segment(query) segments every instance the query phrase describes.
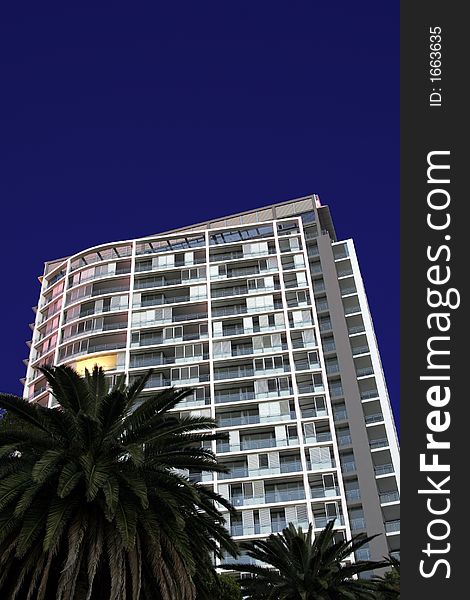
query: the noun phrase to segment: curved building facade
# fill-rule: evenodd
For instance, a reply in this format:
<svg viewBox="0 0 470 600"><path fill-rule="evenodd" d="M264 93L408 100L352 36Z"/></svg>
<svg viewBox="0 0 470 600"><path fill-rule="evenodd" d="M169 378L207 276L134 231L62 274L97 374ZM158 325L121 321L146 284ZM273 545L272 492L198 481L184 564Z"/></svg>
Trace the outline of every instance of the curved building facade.
<svg viewBox="0 0 470 600"><path fill-rule="evenodd" d="M320 529L332 518L339 532L380 534L358 558L381 558L390 551L399 552L399 466L397 437L364 288L352 240L337 241L329 210L315 195L145 238L102 245L45 265L25 381L24 397L48 407L55 403L38 368L45 364L69 364L81 373L99 363L112 381L124 372L129 382L153 367L145 395L170 386L190 386L195 392L176 408L179 413L214 417L228 440L213 442L213 449L230 470L225 474L187 472L188 477L213 487L235 505L237 513L227 518L227 525L238 540L278 532L290 522Z"/></svg>

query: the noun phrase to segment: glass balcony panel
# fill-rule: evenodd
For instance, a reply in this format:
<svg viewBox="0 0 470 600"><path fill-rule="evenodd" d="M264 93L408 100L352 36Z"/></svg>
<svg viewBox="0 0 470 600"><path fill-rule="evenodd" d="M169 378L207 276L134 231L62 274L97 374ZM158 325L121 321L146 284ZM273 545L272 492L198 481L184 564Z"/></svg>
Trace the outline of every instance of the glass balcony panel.
<svg viewBox="0 0 470 600"><path fill-rule="evenodd" d="M381 503L385 503L399 501L400 497L399 492L397 491L390 491L392 492L388 492L379 494L380 501Z"/></svg>

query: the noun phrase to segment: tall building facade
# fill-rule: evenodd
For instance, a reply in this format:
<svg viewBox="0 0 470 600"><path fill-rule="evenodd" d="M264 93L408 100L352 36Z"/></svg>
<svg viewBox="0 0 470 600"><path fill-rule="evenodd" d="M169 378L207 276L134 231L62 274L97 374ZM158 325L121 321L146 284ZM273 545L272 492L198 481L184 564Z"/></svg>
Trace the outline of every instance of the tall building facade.
<svg viewBox="0 0 470 600"><path fill-rule="evenodd" d="M354 533L380 534L356 558L380 559L390 553L399 553L399 459L397 438L379 354L353 241L337 240L329 209L313 195L150 237L101 245L70 257L46 263L33 331L23 396L48 407L55 403L38 368L44 364L70 364L80 372L99 363L112 381L124 372L129 382L154 368L145 390L146 395L169 386L190 386L195 391L176 408L181 414L213 416L227 438L213 443L213 449L230 470L224 474L188 472L188 477L212 487L236 506L236 515L227 515L227 525L236 539L249 539L280 531L290 522L321 530L330 519L347 538Z"/></svg>

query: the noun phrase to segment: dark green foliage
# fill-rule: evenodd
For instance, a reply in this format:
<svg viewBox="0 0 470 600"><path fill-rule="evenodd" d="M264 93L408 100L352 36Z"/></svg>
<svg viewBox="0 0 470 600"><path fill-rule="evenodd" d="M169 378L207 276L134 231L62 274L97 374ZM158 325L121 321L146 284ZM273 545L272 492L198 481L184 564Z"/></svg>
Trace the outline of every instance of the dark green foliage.
<svg viewBox="0 0 470 600"><path fill-rule="evenodd" d="M389 557L388 564L391 568L382 576L375 579L377 587L377 600L399 600L400 596L400 561L391 556Z"/></svg>
<svg viewBox="0 0 470 600"><path fill-rule="evenodd" d="M259 566L255 564L243 565L243 570L252 574L252 578L242 580L242 587L251 600L376 600L376 584L369 580L353 578L354 576L373 569L385 566L386 562L359 561L352 563L348 561L352 553L372 539L361 534L348 541L335 541L334 521L330 521L320 534L314 537L311 525L306 533L291 524L279 534L272 534L267 539L243 542L239 545L251 557L266 564L266 566ZM238 569L236 564L223 567Z"/></svg>
<svg viewBox="0 0 470 600"><path fill-rule="evenodd" d="M62 366L42 369L60 409L48 409L7 394L0 395L0 406L8 412L0 422L0 597L10 599L109 600L195 600L197 580L214 578L210 556L225 551L234 554L235 550L215 501L231 509L223 498L190 481L175 469L222 471L212 452L202 447L202 443L214 439L215 421L203 418L181 418L170 411L191 391L171 389L142 400L139 396L150 373L128 388L121 382L108 391L103 370L96 368L82 378L73 369Z"/></svg>

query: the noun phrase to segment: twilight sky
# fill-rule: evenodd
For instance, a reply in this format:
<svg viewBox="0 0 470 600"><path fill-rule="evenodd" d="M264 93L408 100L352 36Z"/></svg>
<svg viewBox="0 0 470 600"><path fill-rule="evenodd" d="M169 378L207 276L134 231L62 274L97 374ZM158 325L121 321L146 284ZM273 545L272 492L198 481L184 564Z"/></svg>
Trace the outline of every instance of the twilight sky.
<svg viewBox="0 0 470 600"><path fill-rule="evenodd" d="M26 373L21 361L28 356L29 323L35 319L30 307L36 304L44 261L73 253L95 244L141 236L316 192L330 206L339 238L355 239L392 402L397 411L399 388L399 230L399 2L321 2L301 0L286 2L204 1L105 3L100 1L63 3L11 3L0 10L0 63L2 86L0 98L0 198L2 209L3 280L0 313L3 318L1 391L22 393L18 379Z"/></svg>

